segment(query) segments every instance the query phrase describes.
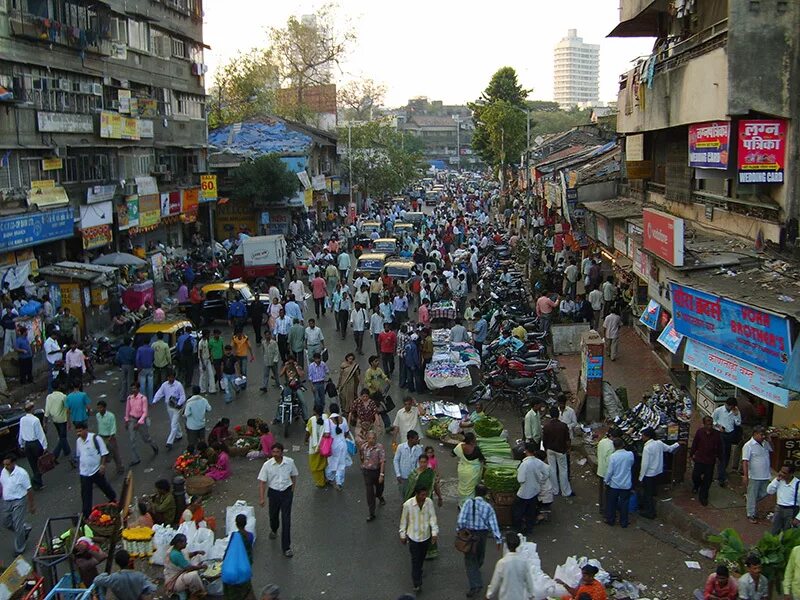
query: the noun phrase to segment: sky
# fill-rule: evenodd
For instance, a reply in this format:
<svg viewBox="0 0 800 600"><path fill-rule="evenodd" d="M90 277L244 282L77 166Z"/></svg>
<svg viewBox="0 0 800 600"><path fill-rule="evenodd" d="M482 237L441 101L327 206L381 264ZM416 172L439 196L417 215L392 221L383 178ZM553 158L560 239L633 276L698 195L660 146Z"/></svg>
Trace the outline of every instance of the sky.
<svg viewBox="0 0 800 600"><path fill-rule="evenodd" d="M335 83L341 84L352 79L371 78L387 86L386 107L403 106L409 98L424 96L450 104L462 104L476 99L497 69L507 65L516 68L522 86L533 90L530 99L552 100L554 46L573 27L586 43L600 44L600 101L616 100L619 75L629 69L632 59L651 53L652 39L605 38L619 21L619 0L453 0L337 0L337 25L352 27L357 37L334 76ZM242 51L267 45L266 29L271 26L282 26L290 15L310 14L326 2L317 0L205 0L204 37L211 50L206 51L206 63L210 66L207 87L211 87L216 68Z"/></svg>

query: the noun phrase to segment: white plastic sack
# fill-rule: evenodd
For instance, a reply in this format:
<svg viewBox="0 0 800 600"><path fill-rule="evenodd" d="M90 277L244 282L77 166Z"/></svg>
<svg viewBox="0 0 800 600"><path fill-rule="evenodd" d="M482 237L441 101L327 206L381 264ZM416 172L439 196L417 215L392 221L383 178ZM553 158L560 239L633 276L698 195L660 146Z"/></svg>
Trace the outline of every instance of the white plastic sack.
<svg viewBox="0 0 800 600"><path fill-rule="evenodd" d="M153 529L154 533L153 540L154 551L150 559L150 564L163 565L170 543L177 532L171 526L154 525Z"/></svg>
<svg viewBox="0 0 800 600"><path fill-rule="evenodd" d="M222 560L223 558L230 538L226 537L224 538L217 539L214 543L210 552L205 559L209 560Z"/></svg>
<svg viewBox="0 0 800 600"><path fill-rule="evenodd" d="M214 543L214 533L210 530L202 526L197 528L192 541L192 542L187 545L188 552L203 552L202 559L207 560L211 553Z"/></svg>
<svg viewBox="0 0 800 600"><path fill-rule="evenodd" d="M197 525L190 519L180 524L177 530L177 533L180 533L186 536L187 540L187 547L192 545L195 537L198 530Z"/></svg>
<svg viewBox="0 0 800 600"><path fill-rule="evenodd" d="M594 578L601 582L604 586L608 586L611 581L611 577L608 572L603 569L599 560L595 559L588 559L585 557L581 557L578 561L580 567L589 564L599 569Z"/></svg>
<svg viewBox="0 0 800 600"><path fill-rule="evenodd" d="M534 596L535 600L546 600L549 598L561 598L569 595L569 593L563 586L552 579L547 575L541 571L533 571Z"/></svg>
<svg viewBox="0 0 800 600"><path fill-rule="evenodd" d="M531 567L537 571L541 571L541 561L537 551L537 544L530 542L523 542L516 550L517 554L524 557Z"/></svg>
<svg viewBox="0 0 800 600"><path fill-rule="evenodd" d="M256 535L256 523L255 508L249 505L243 500L237 500L233 505L226 508L226 536L237 530L235 523L236 516L243 513L247 518L247 522L245 530L253 534L253 541L255 541Z"/></svg>
<svg viewBox="0 0 800 600"><path fill-rule="evenodd" d="M573 556L569 556L566 560L564 564L557 567L553 578L555 580L560 580L564 582L569 586L574 588L578 587L582 576L580 566L577 559Z"/></svg>

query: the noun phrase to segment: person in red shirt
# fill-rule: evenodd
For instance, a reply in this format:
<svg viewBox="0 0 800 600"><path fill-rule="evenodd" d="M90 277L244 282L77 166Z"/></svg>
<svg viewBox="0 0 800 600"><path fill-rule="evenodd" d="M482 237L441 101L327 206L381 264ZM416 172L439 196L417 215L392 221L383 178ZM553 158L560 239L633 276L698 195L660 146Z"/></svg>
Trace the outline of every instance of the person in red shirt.
<svg viewBox="0 0 800 600"><path fill-rule="evenodd" d="M713 419L707 416L703 418L703 427L696 432L689 452L694 464L692 476L693 491L699 492L699 499L702 506L707 506L709 492L714 476L714 467L722 453L722 441L720 432L713 428Z"/></svg>
<svg viewBox="0 0 800 600"><path fill-rule="evenodd" d="M195 284L191 289L189 297L191 313L190 318L196 326L202 325L202 310L205 297L199 285Z"/></svg>
<svg viewBox="0 0 800 600"><path fill-rule="evenodd" d="M318 272L311 282L312 295L314 300L315 312L318 320L320 317L320 312L323 316L326 314L325 301L327 293L327 283L320 273Z"/></svg>
<svg viewBox="0 0 800 600"><path fill-rule="evenodd" d="M724 565L718 565L715 573L710 575L707 580L701 597L704 600L735 600L738 596L738 587L736 579L730 576L728 567ZM700 599L700 595L696 592L695 597Z"/></svg>
<svg viewBox="0 0 800 600"><path fill-rule="evenodd" d="M378 335L378 345L381 354L383 370L390 378L395 370L395 362L394 358L396 350L397 340L397 336L389 323L385 323L383 332Z"/></svg>

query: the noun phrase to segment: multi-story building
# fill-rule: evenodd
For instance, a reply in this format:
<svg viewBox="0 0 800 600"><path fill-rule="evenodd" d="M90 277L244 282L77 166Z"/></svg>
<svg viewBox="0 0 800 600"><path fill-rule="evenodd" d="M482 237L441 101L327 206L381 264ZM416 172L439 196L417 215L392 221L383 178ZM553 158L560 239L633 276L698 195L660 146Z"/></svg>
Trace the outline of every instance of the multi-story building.
<svg viewBox="0 0 800 600"><path fill-rule="evenodd" d="M0 131L0 215L0 253L10 253L3 265L34 257L41 263L67 258L74 259L108 246L125 249L158 241L180 242L184 225L197 221L198 205L204 199L199 186L200 174L206 170L205 71L201 0L1 0L0 5Z"/></svg>
<svg viewBox="0 0 800 600"><path fill-rule="evenodd" d="M576 29L569 29L567 37L563 38L555 47L554 54L554 99L563 109L575 106L591 106L597 104L599 100L599 57L600 49L599 45L589 44L584 43L582 38L578 37Z"/></svg>
<svg viewBox="0 0 800 600"><path fill-rule="evenodd" d="M800 270L790 251L797 248L800 175L800 3L778 0L665 3L642 0L621 0L621 22L610 35L656 37L655 51L620 78L617 129L624 136L625 170L622 194L643 203L642 215L604 228L628 247L636 282L647 291L645 300L650 303L641 320L645 332L657 353L689 384L701 412L708 414L729 395L743 402L767 400L769 424L793 424L800 416L798 403L789 403L789 388L798 390L797 368L786 370L800 355L793 351L800 315L795 291Z"/></svg>

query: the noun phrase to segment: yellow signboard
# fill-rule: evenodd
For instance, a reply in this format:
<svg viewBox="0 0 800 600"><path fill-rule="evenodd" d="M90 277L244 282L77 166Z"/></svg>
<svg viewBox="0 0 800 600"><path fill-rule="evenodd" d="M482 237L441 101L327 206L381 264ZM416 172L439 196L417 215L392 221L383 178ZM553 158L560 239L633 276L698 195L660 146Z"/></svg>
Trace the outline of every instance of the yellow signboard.
<svg viewBox="0 0 800 600"><path fill-rule="evenodd" d="M47 189L55 187L55 181L51 179L47 180L31 180L31 189Z"/></svg>
<svg viewBox="0 0 800 600"><path fill-rule="evenodd" d="M218 197L217 192L217 175L200 175L200 185L201 195L199 199L201 203L216 201Z"/></svg>
<svg viewBox="0 0 800 600"><path fill-rule="evenodd" d="M313 205L313 190L311 189L306 189L304 192L304 203L306 207L312 207Z"/></svg>
<svg viewBox="0 0 800 600"><path fill-rule="evenodd" d="M61 158L43 158L42 161L42 171L55 170L60 170L63 166L63 162Z"/></svg>

